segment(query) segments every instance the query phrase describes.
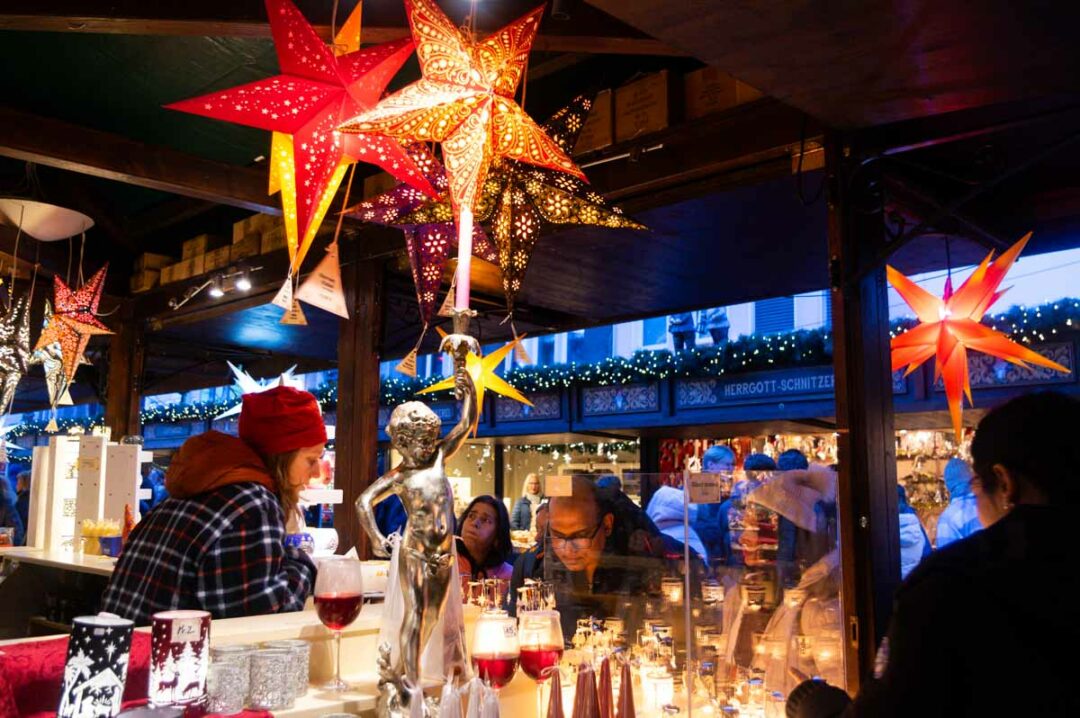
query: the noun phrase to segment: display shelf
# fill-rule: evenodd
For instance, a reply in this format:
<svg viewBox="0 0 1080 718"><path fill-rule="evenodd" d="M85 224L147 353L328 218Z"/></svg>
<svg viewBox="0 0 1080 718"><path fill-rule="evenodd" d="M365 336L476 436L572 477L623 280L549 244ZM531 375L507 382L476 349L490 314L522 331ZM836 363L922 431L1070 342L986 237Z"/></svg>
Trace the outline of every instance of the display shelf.
<svg viewBox="0 0 1080 718"><path fill-rule="evenodd" d="M71 571L111 577L115 567L115 560L105 556L88 555L66 550L50 550L21 547L6 547L0 549L0 558Z"/></svg>

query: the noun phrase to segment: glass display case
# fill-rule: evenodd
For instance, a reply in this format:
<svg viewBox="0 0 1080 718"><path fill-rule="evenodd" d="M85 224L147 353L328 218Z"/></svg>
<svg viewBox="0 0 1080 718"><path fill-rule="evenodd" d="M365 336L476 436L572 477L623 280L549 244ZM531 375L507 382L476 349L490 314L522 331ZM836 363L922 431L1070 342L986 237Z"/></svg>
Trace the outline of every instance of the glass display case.
<svg viewBox="0 0 1080 718"><path fill-rule="evenodd" d="M565 648L559 663L563 698L569 715L579 672L610 673L614 704L618 703L623 674L631 678L636 710L643 715L701 714L782 715L785 697L798 682L793 670L844 687L844 660L835 474L822 466L803 471L660 474L625 473L622 477L580 474L547 481L548 522L516 572L508 600L513 613L517 597L534 582L553 591Z"/></svg>

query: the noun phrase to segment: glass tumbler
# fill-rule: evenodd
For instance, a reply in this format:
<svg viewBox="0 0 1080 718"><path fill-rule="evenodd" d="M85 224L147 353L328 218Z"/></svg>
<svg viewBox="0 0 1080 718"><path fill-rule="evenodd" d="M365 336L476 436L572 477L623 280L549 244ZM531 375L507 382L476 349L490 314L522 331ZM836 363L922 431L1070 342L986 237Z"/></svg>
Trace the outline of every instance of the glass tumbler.
<svg viewBox="0 0 1080 718"><path fill-rule="evenodd" d="M250 691L251 657L257 648L249 645L226 645L222 646L211 647L211 664L219 662L236 662L240 667L240 677L241 687L245 705Z"/></svg>
<svg viewBox="0 0 1080 718"><path fill-rule="evenodd" d="M228 660L212 662L209 667L208 674L209 711L225 715L236 714L243 710L245 699L244 686L241 678L242 664L237 661Z"/></svg>
<svg viewBox="0 0 1080 718"><path fill-rule="evenodd" d="M279 649L261 649L252 654L251 663L251 680L249 704L251 708L263 710L278 710L291 708L295 700L295 681L282 680L282 676L288 675L290 662L294 659L291 651Z"/></svg>
<svg viewBox="0 0 1080 718"><path fill-rule="evenodd" d="M290 669L295 685L296 697L307 694L309 684L311 643L302 639L283 640L270 641L262 644L264 648L287 650L293 654L293 659Z"/></svg>

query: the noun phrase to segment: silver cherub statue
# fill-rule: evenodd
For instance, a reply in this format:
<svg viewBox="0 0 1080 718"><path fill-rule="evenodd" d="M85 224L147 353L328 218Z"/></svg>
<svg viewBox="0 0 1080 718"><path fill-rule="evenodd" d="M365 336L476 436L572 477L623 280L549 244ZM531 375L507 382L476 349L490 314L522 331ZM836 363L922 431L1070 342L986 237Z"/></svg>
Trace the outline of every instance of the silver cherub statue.
<svg viewBox="0 0 1080 718"><path fill-rule="evenodd" d="M375 554L385 557L389 555L390 544L378 527L372 510L375 505L392 495L400 497L408 517L399 546L398 581L405 602L400 634L400 650L395 662L391 660L389 644L379 646L380 694L376 712L380 718L410 716L411 690L421 687L421 656L444 608L451 579L454 560L454 507L452 491L445 472L445 461L457 452L475 424L478 414L475 386L464 365L465 356L470 351L479 354L478 342L471 336L455 332L444 339L442 347L455 356L455 394L462 405L460 421L440 441L441 421L426 404L416 401L406 402L392 411L387 429L392 445L403 457L400 463L366 489L356 502L360 523L371 540ZM445 667L447 673L465 673L465 650L463 645L455 648L455 665ZM455 316L455 330L464 324Z"/></svg>

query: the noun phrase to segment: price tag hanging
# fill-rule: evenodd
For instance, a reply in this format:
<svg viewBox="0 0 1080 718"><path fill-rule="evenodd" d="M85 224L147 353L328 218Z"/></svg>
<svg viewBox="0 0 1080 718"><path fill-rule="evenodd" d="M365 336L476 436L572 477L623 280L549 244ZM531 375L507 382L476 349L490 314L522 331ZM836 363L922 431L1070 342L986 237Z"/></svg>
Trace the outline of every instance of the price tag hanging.
<svg viewBox="0 0 1080 718"><path fill-rule="evenodd" d="M308 322L302 310L300 303L294 299L290 308L284 315L280 321L280 324L287 325L291 325L306 326Z"/></svg>
<svg viewBox="0 0 1080 718"><path fill-rule="evenodd" d="M296 297L301 300L345 319L349 317L341 280L340 264L337 243L333 242L327 247L326 254L315 270L299 287Z"/></svg>

